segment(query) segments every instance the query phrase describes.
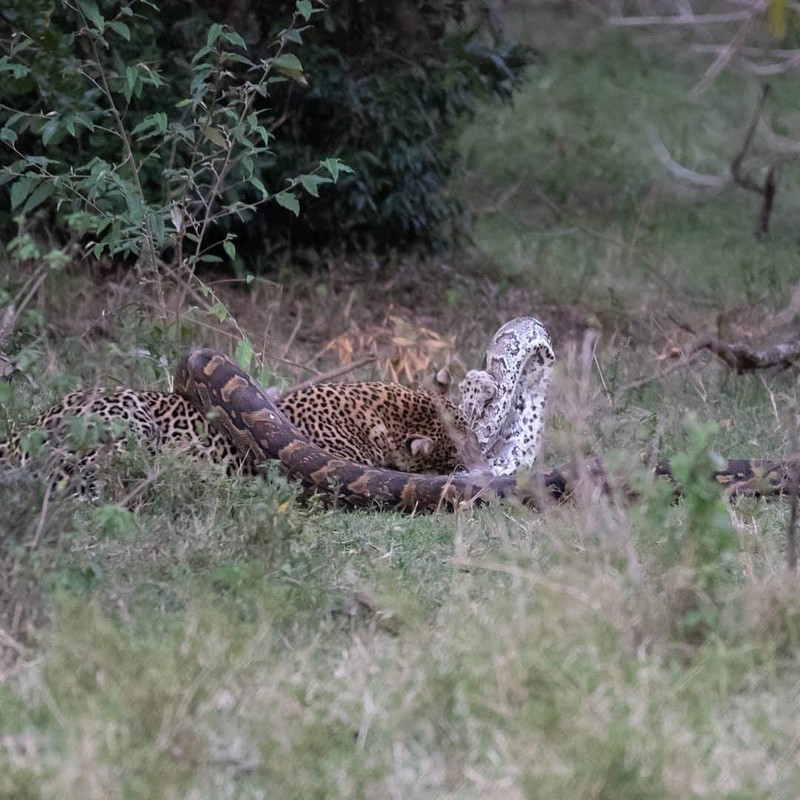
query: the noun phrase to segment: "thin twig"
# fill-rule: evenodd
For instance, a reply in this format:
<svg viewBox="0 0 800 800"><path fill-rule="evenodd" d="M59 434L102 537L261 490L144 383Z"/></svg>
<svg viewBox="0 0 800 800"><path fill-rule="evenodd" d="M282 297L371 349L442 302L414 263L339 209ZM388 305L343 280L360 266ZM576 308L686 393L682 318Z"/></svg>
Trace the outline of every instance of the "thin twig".
<svg viewBox="0 0 800 800"><path fill-rule="evenodd" d="M748 21L752 15L752 11L742 11L713 14L696 15L692 14L667 16L630 16L612 17L608 20L609 24L615 27L681 26L698 26L710 24L720 24L743 21Z"/></svg>
<svg viewBox="0 0 800 800"><path fill-rule="evenodd" d="M737 184L744 188L760 193L762 189L752 178L742 173L741 169L743 161L750 147L754 135L758 125L765 102L771 90L770 84L764 84L760 97L749 124L741 147L731 163L731 172Z"/></svg>
<svg viewBox="0 0 800 800"><path fill-rule="evenodd" d="M281 393L281 399L292 393L309 387L317 384L326 382L374 362L378 360L378 356L368 356L346 365L340 366L325 373L319 374L314 377L287 389Z"/></svg>
<svg viewBox="0 0 800 800"><path fill-rule="evenodd" d="M791 572L797 572L798 560L797 531L798 509L798 482L800 482L800 462L795 458L790 467L790 515L787 533L787 548L788 566Z"/></svg>
<svg viewBox="0 0 800 800"><path fill-rule="evenodd" d="M614 396L616 400L628 392L642 387L652 382L660 379L672 373L689 365L696 353L692 352L686 357L664 369L626 384L618 388L614 392Z"/></svg>
<svg viewBox="0 0 800 800"><path fill-rule="evenodd" d="M454 558L451 563L459 568L472 570L477 569L506 574L518 578L522 578L551 591L573 598L593 611L599 611L602 607L600 602L588 593L583 592L577 588L549 578L539 573L521 568L511 564L483 561L467 558Z"/></svg>
<svg viewBox="0 0 800 800"><path fill-rule="evenodd" d="M49 481L46 486L45 492L39 517L35 534L33 540L29 543L28 547L32 550L37 548L43 531L49 507L49 502L51 490L51 486Z"/></svg>
<svg viewBox="0 0 800 800"><path fill-rule="evenodd" d="M303 323L302 307L299 302L296 305L297 313L298 317L294 327L284 347L281 355L281 359L285 359L287 357L293 343Z"/></svg>
<svg viewBox="0 0 800 800"><path fill-rule="evenodd" d="M697 172L686 167L675 160L670 153L654 126L648 125L646 129L654 155L658 160L674 177L683 182L709 189L720 191L732 182L730 175L710 175Z"/></svg>
<svg viewBox="0 0 800 800"><path fill-rule="evenodd" d="M745 38L765 10L768 0L759 0L746 15L741 25L735 33L732 39L720 53L701 79L692 90L691 97L696 100L705 90L711 86L718 76L734 56L743 42Z"/></svg>
<svg viewBox="0 0 800 800"><path fill-rule="evenodd" d="M138 482L117 504L124 508L128 508L134 499L141 495L148 486L152 485L159 476L160 470L157 463L149 469L146 477Z"/></svg>

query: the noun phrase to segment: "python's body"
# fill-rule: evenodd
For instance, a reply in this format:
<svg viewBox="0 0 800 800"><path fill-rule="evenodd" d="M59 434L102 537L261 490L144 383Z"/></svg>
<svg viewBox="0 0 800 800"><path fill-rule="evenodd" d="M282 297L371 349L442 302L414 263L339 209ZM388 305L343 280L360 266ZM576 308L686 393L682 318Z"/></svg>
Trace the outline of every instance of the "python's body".
<svg viewBox="0 0 800 800"><path fill-rule="evenodd" d="M459 448L472 450L479 444L490 470L446 475L415 474L386 467L398 464L407 470L407 457L446 452L420 443L438 427L430 415L416 418L411 428L393 432L389 459L371 458L363 449L330 451L353 437L345 431L336 431L328 441L314 443L315 427L334 408L355 416L363 406L352 407L353 394L336 406L327 390L315 393L316 400L328 399L316 408L303 402L281 408L272 403L250 376L224 355L209 349L194 349L183 358L176 375L176 395L123 390L104 398L77 392L65 399L60 412L45 416L37 423L56 444L54 455L61 466L60 478L68 479L74 472L87 479L81 489L94 498L96 494L96 462L90 454L69 462L56 442L64 433L64 409L126 424L126 433L152 452L165 446L226 463L231 471L253 473L262 470L264 461L279 461L286 472L307 487L332 496L351 506L391 507L406 510L429 510L490 497L515 494L529 504L570 494L577 480L588 474L603 482L604 471L597 461L574 472L556 471L528 479L524 492L512 474L533 464L541 436L544 409L554 356L548 335L537 319L523 316L502 326L488 346L484 370L469 372L462 385L461 413L448 406L441 429L447 437L466 420L473 429L478 441L458 437L447 446L446 472L463 460ZM788 464L766 460L743 459L730 461L712 477L731 493L779 494L787 490L790 480ZM365 416L367 437L387 450L383 436L392 426ZM0 466L20 447L19 438L0 447ZM661 464L654 472L671 477L669 464ZM443 407L436 399L430 407L439 415Z"/></svg>
<svg viewBox="0 0 800 800"><path fill-rule="evenodd" d="M544 416L552 369L555 359L549 335L543 325L534 317L521 317L504 324L493 337L486 352L484 369L469 371L460 385L461 397L460 407L475 434L493 473L499 475L513 474L521 467L532 468L538 451L544 426Z"/></svg>
<svg viewBox="0 0 800 800"><path fill-rule="evenodd" d="M0 445L0 465L32 467L36 460L30 453L41 448L45 463L40 471L49 474L51 487L98 500L106 456L123 451L129 440L152 455L165 449L193 460L208 460L226 465L230 472L253 474L256 470L255 455L239 449L235 442L181 394L128 390L109 392L97 390L73 392L35 421L28 431ZM349 384L319 384L291 393L277 402L277 406L298 433L330 454L363 464L414 473L449 474L458 468L481 466L483 462L477 441L457 408L444 397L380 381ZM41 440L42 448L36 447L31 438Z"/></svg>

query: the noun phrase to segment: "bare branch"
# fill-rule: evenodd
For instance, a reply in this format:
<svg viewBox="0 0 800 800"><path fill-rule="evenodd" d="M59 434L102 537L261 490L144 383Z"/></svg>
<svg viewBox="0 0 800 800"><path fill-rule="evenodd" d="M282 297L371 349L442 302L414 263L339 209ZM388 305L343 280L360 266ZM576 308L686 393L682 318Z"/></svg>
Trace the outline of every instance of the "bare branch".
<svg viewBox="0 0 800 800"><path fill-rule="evenodd" d="M763 108L771 88L767 83L763 88L762 92L747 129L741 147L732 160L729 173L722 175L711 175L699 173L680 164L672 157L656 129L652 126L646 127L654 154L661 164L678 180L691 185L714 191L720 191L733 181L737 186L760 195L763 199L759 215L758 232L767 234L776 191L776 164L770 166L762 184L744 172L743 163L751 147L755 133L762 118Z"/></svg>
<svg viewBox="0 0 800 800"><path fill-rule="evenodd" d="M608 23L615 27L679 26L698 26L710 24L721 24L734 22L749 21L754 11L740 11L723 13L694 15L693 13L668 16L619 16L609 18Z"/></svg>
<svg viewBox="0 0 800 800"><path fill-rule="evenodd" d="M699 173L684 166L675 160L671 155L656 129L652 126L647 126L647 131L655 156L664 167L678 180L708 189L719 191L731 183L732 178L731 174L719 175L711 175Z"/></svg>
<svg viewBox="0 0 800 800"><path fill-rule="evenodd" d="M734 158L731 164L731 172L736 183L743 188L762 194L762 187L757 184L753 179L743 173L741 167L748 150L749 149L763 109L766 100L770 92L770 87L767 83L763 88L755 111L748 126L746 134L740 150Z"/></svg>
<svg viewBox="0 0 800 800"><path fill-rule="evenodd" d="M765 11L769 0L759 0L752 7L746 18L736 31L732 39L720 53L701 79L692 90L691 95L695 100L712 84L734 56L743 43L745 38Z"/></svg>
<svg viewBox="0 0 800 800"><path fill-rule="evenodd" d="M800 153L800 143L796 140L778 135L766 122L762 120L762 129L764 137L771 149L776 151L781 154L789 156L795 156Z"/></svg>
<svg viewBox="0 0 800 800"><path fill-rule="evenodd" d="M693 354L706 348L716 355L729 367L739 373L774 367L788 368L800 360L800 336L791 341L777 344L767 349L757 350L746 344L730 344L711 338L706 339L695 345L691 352Z"/></svg>
<svg viewBox="0 0 800 800"><path fill-rule="evenodd" d="M333 369L325 373L320 374L310 379L295 385L281 392L281 397L285 397L291 394L319 383L327 382L348 373L379 360L377 355L371 355Z"/></svg>
<svg viewBox="0 0 800 800"><path fill-rule="evenodd" d="M738 55L750 57L765 57L792 60L800 59L800 49L788 49L762 48L749 46L745 46L738 49ZM694 52L718 54L727 49L727 45L723 45L702 43L693 43L689 49Z"/></svg>
<svg viewBox="0 0 800 800"><path fill-rule="evenodd" d="M790 519L788 525L787 535L788 545L788 566L791 572L797 572L798 558L797 535L798 503L798 481L800 481L800 468L795 464L791 471L790 494Z"/></svg>

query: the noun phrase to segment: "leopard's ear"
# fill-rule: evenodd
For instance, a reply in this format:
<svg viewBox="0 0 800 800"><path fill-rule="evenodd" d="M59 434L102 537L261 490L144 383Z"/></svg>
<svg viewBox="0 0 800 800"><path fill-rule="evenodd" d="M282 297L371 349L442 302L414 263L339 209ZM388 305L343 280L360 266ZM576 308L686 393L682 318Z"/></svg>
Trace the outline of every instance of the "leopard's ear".
<svg viewBox="0 0 800 800"><path fill-rule="evenodd" d="M429 437L417 434L411 434L406 437L405 443L408 450L414 457L430 455L433 449L433 440Z"/></svg>
<svg viewBox="0 0 800 800"><path fill-rule="evenodd" d="M448 369L442 368L435 374L434 381L434 388L435 392L445 397L449 392L452 382L452 378Z"/></svg>

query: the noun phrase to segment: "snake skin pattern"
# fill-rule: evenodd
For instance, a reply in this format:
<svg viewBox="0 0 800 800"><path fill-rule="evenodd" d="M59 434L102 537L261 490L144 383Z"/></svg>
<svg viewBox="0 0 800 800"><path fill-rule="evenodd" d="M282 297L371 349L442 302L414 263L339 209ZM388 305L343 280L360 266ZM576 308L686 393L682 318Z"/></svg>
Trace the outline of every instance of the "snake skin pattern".
<svg viewBox="0 0 800 800"><path fill-rule="evenodd" d="M533 317L519 317L503 325L492 338L486 352L484 370L470 370L459 386L462 396L460 407L475 434L494 475L512 475L521 467L530 468L534 464L543 431L546 402L555 358L549 335L540 321Z"/></svg>

